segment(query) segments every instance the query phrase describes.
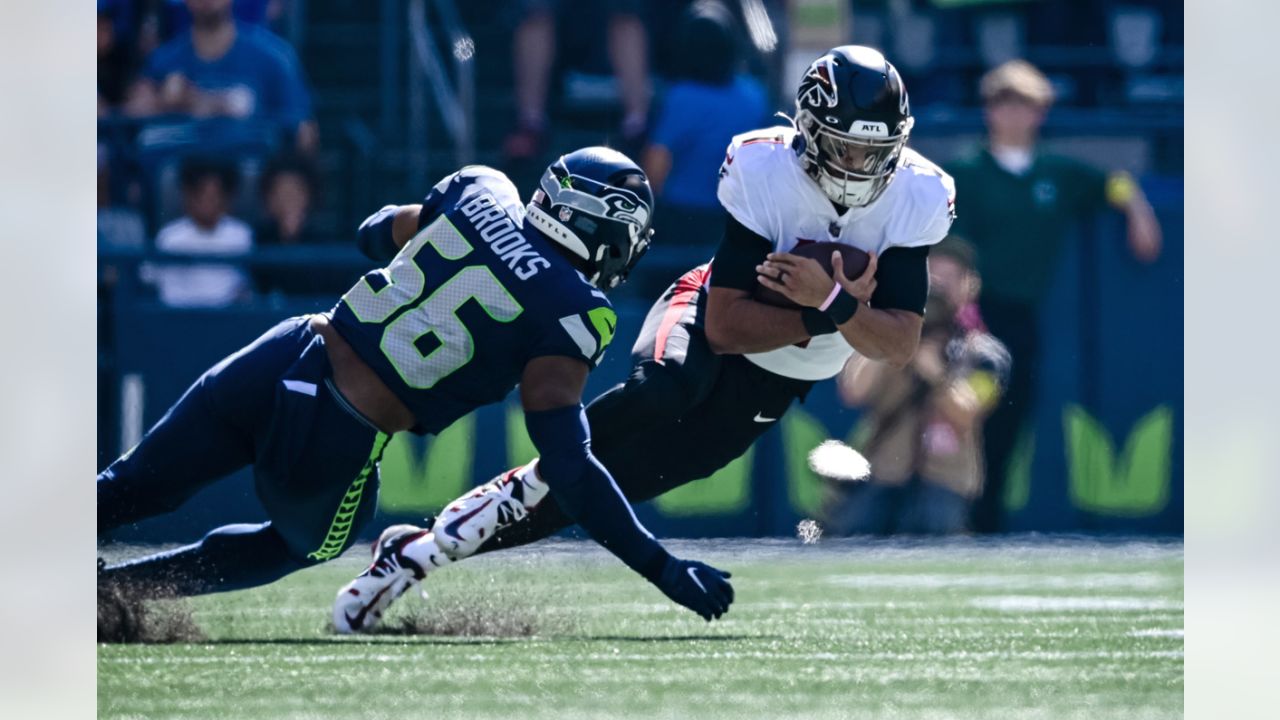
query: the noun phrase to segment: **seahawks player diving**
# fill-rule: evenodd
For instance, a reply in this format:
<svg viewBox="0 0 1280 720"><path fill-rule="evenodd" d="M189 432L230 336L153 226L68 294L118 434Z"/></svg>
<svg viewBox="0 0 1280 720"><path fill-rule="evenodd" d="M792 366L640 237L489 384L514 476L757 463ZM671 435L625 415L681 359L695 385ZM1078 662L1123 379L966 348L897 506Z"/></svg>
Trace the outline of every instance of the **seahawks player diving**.
<svg viewBox="0 0 1280 720"><path fill-rule="evenodd" d="M526 210L508 177L488 167L468 166L437 183L420 205L387 206L361 224L357 240L364 254L386 266L368 273L327 313L288 319L205 372L132 451L111 464L97 479L98 533L176 508L207 484L243 466L253 465L257 493L271 521L217 528L193 545L100 569L99 581L187 596L267 584L294 571L337 557L352 544L376 507L379 459L394 432L437 433L479 406L500 401L519 383L528 431L553 479L547 487L558 504L595 539L674 600L709 620L725 613L734 596L727 572L671 556L638 522L608 472L593 455L581 395L586 379L612 339L616 317L603 292L619 285L649 247L653 197L642 169L616 150L593 146L563 156L547 169ZM396 568L418 579L427 569L402 556ZM369 607L340 619L340 629L362 626Z"/></svg>
<svg viewBox="0 0 1280 720"><path fill-rule="evenodd" d="M919 344L928 285L927 248L947 235L953 217L954 183L942 170L906 145L913 123L906 90L896 69L876 50L842 45L813 61L799 85L793 126L762 129L733 138L720 171L719 198L726 213L724 238L711 263L693 269L676 281L651 309L634 349L630 378L593 401L587 410L596 456L609 468L628 500L638 503L715 472L740 456L818 381L835 376L855 352L876 360L905 365ZM544 458L508 472L446 506L430 531L402 525L386 529L375 566L338 594L335 617L370 603L378 612L420 576L392 569L397 562L433 569L475 554L540 540L576 521L553 492L558 470ZM872 254L866 272L854 281L845 279L838 255L834 256L835 280L815 261L787 253L798 245L814 241L839 242ZM754 301L753 292L760 284L780 291L803 308L786 309Z"/></svg>

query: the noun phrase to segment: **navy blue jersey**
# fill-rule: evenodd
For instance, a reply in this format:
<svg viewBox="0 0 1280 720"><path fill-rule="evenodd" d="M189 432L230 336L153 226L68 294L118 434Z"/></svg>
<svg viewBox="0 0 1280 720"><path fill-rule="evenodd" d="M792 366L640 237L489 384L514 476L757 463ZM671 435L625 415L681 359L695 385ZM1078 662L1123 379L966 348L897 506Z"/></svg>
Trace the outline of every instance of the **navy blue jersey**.
<svg viewBox="0 0 1280 720"><path fill-rule="evenodd" d="M524 210L515 187L504 174L487 167L471 166L443 179L425 198L418 231L387 267L368 273L337 303L332 324L416 416L418 433L436 433L479 406L502 400L520 381L525 365L535 357L553 355L575 357L595 367L612 339L617 318L603 293L594 287L541 234L524 228Z"/></svg>

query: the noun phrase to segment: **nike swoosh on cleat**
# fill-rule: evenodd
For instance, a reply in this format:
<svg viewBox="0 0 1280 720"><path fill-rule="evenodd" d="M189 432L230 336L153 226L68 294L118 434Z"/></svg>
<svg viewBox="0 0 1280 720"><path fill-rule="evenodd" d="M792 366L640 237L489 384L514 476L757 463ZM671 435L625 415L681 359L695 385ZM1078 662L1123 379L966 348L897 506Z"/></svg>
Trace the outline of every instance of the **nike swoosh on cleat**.
<svg viewBox="0 0 1280 720"><path fill-rule="evenodd" d="M775 422L778 418L772 418L763 416L763 414L758 412L753 418L754 422L760 423L764 423Z"/></svg>
<svg viewBox="0 0 1280 720"><path fill-rule="evenodd" d="M687 572L691 578L700 589L702 592L706 593L707 591L705 587L698 577L696 573L695 568L689 567L691 568L687 568Z"/></svg>
<svg viewBox="0 0 1280 720"><path fill-rule="evenodd" d="M371 600L359 610L353 618L349 612L343 612L351 628L358 630L363 629L363 622L366 616L379 600L392 586L388 585L375 594Z"/></svg>
<svg viewBox="0 0 1280 720"><path fill-rule="evenodd" d="M459 526L482 511L492 502L494 498L489 498L484 503L473 510L455 519L444 526L444 532L449 535L459 540L463 539L458 533Z"/></svg>

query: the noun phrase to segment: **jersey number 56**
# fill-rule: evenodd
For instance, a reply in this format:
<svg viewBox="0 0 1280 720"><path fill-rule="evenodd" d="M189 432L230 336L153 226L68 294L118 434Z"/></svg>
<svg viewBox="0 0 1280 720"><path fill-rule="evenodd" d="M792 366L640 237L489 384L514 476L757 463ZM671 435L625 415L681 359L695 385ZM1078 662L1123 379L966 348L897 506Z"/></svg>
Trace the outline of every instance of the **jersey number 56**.
<svg viewBox="0 0 1280 720"><path fill-rule="evenodd" d="M379 347L407 385L416 389L428 389L467 364L474 355L474 341L470 332L456 313L468 300L475 300L493 320L502 323L512 322L523 312L523 308L486 265L466 265L424 298L426 279L415 258L428 244L443 260L460 261L473 251L473 246L444 217L440 217L411 239L388 267L380 271L388 283L376 291L364 278L342 297L360 322L385 325ZM424 355L418 348L420 341L427 335L435 335L439 345Z"/></svg>

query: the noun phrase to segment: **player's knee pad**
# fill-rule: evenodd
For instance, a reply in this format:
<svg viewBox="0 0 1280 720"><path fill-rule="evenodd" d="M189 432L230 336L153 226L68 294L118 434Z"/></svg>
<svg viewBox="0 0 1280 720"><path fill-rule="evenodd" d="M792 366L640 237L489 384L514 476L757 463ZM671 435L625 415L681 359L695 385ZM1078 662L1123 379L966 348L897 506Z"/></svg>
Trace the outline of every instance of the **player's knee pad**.
<svg viewBox="0 0 1280 720"><path fill-rule="evenodd" d="M548 487L536 476L536 461L525 466L509 471L451 503L439 514L432 529L438 546L452 559L457 560L470 556L500 529L519 521L547 495Z"/></svg>

